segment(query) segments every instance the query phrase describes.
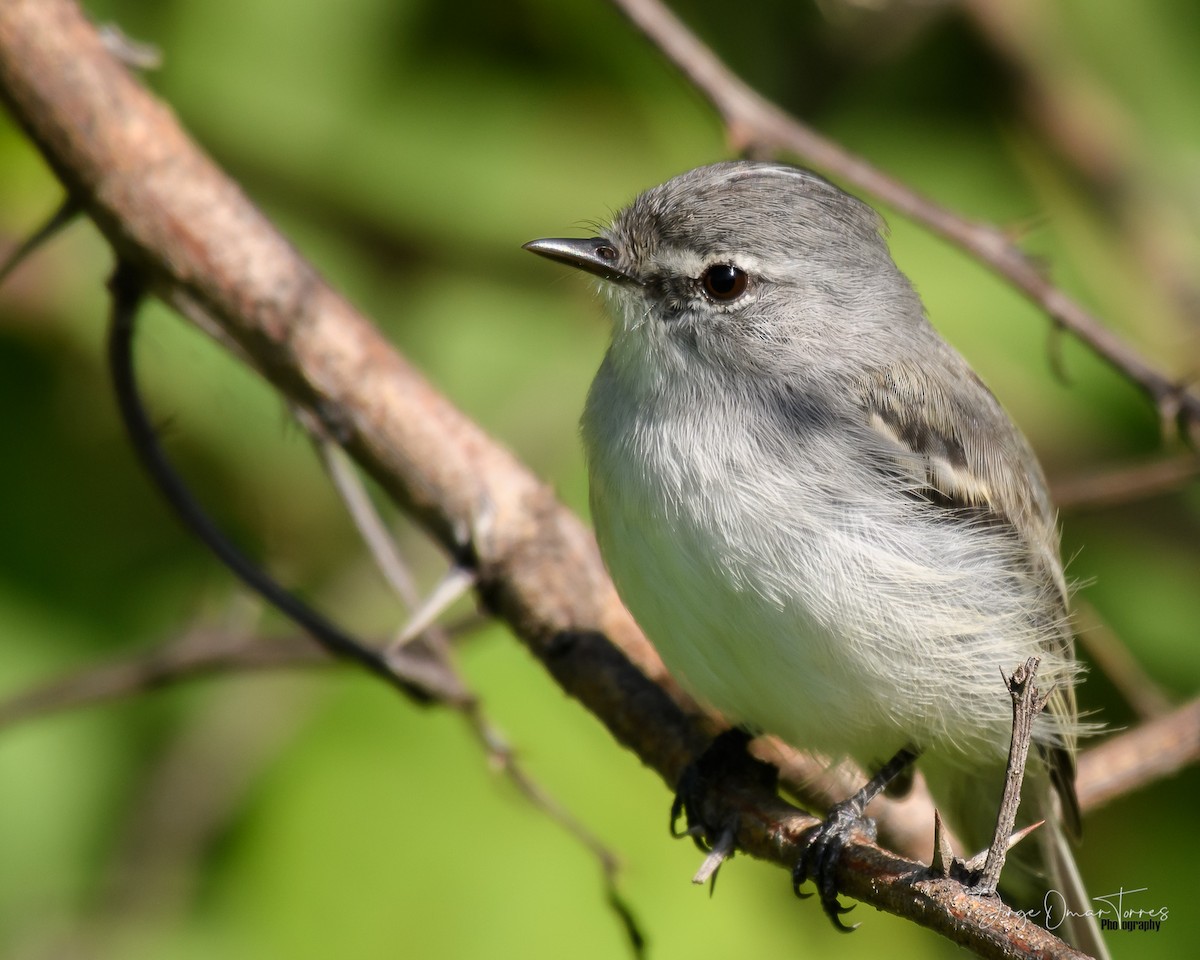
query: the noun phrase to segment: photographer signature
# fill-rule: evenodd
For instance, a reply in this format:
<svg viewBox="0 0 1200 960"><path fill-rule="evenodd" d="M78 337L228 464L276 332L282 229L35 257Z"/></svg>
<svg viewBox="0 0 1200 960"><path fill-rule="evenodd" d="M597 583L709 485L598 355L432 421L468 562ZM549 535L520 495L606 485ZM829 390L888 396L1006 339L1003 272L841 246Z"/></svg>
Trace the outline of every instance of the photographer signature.
<svg viewBox="0 0 1200 960"><path fill-rule="evenodd" d="M1126 889L1122 887L1116 892L1091 898L1098 906L1091 910L1075 911L1068 908L1066 899L1062 893L1053 889L1047 891L1040 909L1036 908L1015 911L1021 915L1043 925L1046 929L1054 931L1070 918L1094 916L1099 922L1102 930L1146 930L1157 931L1169 917L1169 909L1165 906L1148 907L1132 905L1126 901L1134 895L1148 892L1148 888Z"/></svg>

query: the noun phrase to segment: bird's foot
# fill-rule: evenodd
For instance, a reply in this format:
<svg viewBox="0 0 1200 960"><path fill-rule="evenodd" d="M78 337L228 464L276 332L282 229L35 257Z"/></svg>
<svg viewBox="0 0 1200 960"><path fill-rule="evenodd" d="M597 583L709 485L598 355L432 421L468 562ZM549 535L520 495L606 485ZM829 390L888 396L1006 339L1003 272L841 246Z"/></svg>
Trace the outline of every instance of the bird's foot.
<svg viewBox="0 0 1200 960"><path fill-rule="evenodd" d="M856 833L871 841L876 839L876 826L874 821L864 816L864 805L857 795L832 806L823 823L814 828L801 858L793 870L793 886L797 896L804 898L812 895L801 892L800 886L809 880L813 881L823 909L836 928L844 932L852 932L859 924L847 925L840 919L854 907L844 905L839 901L836 879L837 864L844 848Z"/></svg>
<svg viewBox="0 0 1200 960"><path fill-rule="evenodd" d="M691 837L696 846L709 856L694 879L699 884L710 878L715 885L716 874L722 862L733 856L733 845L737 830L736 813L717 808L713 801L715 784L731 781L758 786L774 791L779 775L776 768L751 756L747 747L752 737L743 730L732 728L715 737L702 754L688 764L680 777L671 809L670 826L672 836ZM683 830L677 826L682 816L686 825Z"/></svg>
<svg viewBox="0 0 1200 960"><path fill-rule="evenodd" d="M866 806L899 778L906 777L919 752L911 746L898 751L854 796L832 806L824 822L814 828L799 862L793 870L793 887L797 896L806 897L811 895L801 893L800 886L810 879L814 882L824 911L836 928L844 932L852 932L859 925L847 926L840 918L854 907L842 905L838 898L836 870L843 849L856 833L872 843L876 838L876 824L865 816Z"/></svg>

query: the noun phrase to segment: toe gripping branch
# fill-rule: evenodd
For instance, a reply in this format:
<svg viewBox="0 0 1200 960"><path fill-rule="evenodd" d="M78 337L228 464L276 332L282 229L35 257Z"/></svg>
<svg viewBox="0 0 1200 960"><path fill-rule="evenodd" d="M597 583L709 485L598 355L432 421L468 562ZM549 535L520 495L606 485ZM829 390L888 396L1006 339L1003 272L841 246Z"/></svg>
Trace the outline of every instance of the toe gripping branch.
<svg viewBox="0 0 1200 960"><path fill-rule="evenodd" d="M752 735L736 727L715 737L706 750L683 770L671 809L670 830L675 837L689 837L708 856L692 880L697 883L714 882L721 863L733 856L738 825L737 812L714 807L714 787L719 783L739 782L774 791L778 784L778 769L751 756L747 749ZM838 929L848 932L857 927L844 924L840 917L853 908L841 905L837 895L836 870L841 851L857 832L874 841L875 823L863 815L868 804L911 767L918 754L915 749L904 748L888 761L866 785L850 798L832 807L824 823L814 828L802 858L793 870L793 886L798 897L809 897L798 888L810 878L816 886L824 910ZM677 825L682 815L687 825L681 831Z"/></svg>
<svg viewBox="0 0 1200 960"><path fill-rule="evenodd" d="M859 925L847 925L840 918L854 907L843 906L839 900L836 879L837 866L843 849L857 832L874 842L876 835L875 822L864 815L867 805L896 779L908 770L919 754L913 749L905 747L883 766L856 794L832 807L823 823L813 829L802 857L793 870L793 886L797 897L806 898L812 895L801 892L800 886L808 880L812 880L824 911L838 930L850 933Z"/></svg>
<svg viewBox="0 0 1200 960"><path fill-rule="evenodd" d="M717 735L699 756L687 765L680 777L671 809L670 830L674 837L691 837L697 848L708 855L692 881L699 884L710 880L715 889L716 875L722 863L733 856L739 823L736 811L716 809L713 799L717 784L740 783L772 791L778 787L778 768L752 757L746 748L753 737L741 728L732 728ZM681 830L676 826L682 815L687 826Z"/></svg>

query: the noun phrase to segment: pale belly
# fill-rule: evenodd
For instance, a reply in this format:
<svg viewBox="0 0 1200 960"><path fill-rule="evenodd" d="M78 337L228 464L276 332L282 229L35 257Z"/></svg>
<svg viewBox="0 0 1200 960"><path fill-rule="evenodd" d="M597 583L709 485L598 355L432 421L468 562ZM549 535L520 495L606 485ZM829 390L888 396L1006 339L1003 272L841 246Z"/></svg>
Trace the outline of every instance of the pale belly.
<svg viewBox="0 0 1200 960"><path fill-rule="evenodd" d="M805 517L786 507L795 497L766 501L725 488L717 498L699 487L665 496L649 476L646 487L613 494L593 474L593 515L601 548L623 600L677 678L694 695L736 723L776 735L795 746L871 765L910 745L957 765L1004 760L1011 722L1011 702L1000 677L1041 647L1027 623L1029 599L1015 594L998 602L993 584L1008 574L1005 550L961 550L961 531L929 525L927 543L912 544L912 529L901 511L856 516L853 505L831 506L825 514Z"/></svg>

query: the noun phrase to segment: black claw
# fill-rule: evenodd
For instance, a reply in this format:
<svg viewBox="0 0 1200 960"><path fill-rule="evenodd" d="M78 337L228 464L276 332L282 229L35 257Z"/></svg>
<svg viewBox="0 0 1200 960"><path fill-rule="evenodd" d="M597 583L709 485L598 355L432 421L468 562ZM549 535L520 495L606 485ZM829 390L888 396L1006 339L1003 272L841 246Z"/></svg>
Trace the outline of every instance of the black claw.
<svg viewBox="0 0 1200 960"><path fill-rule="evenodd" d="M842 851L854 833L861 832L873 838L875 825L863 817L861 805L854 798L832 807L825 822L814 829L801 858L793 871L793 889L803 899L812 895L800 892L800 885L812 879L824 911L836 928L843 932L852 932L859 924L849 926L842 922L841 917L852 910L854 905L844 906L839 899L836 881L836 870Z"/></svg>
<svg viewBox="0 0 1200 960"><path fill-rule="evenodd" d="M855 833L860 832L873 842L877 836L874 822L863 815L867 804L899 776L904 774L919 754L913 747L905 747L883 766L860 791L850 798L833 806L824 822L813 829L802 854L793 871L793 888L797 896L804 898L812 895L800 893L800 886L810 879L814 882L823 910L836 928L843 932L853 932L859 925L848 926L839 919L854 907L843 906L838 898L836 871L842 851Z"/></svg>
<svg viewBox="0 0 1200 960"><path fill-rule="evenodd" d="M685 809L685 803L683 797L684 785L688 775L686 770L681 779L670 809L669 831L674 838L681 838L688 835L688 827L681 830L677 829L677 824Z"/></svg>
<svg viewBox="0 0 1200 960"><path fill-rule="evenodd" d="M680 777L670 812L670 833L677 838L689 836L702 852L710 854L712 847L708 839L720 837L730 829L731 824L724 822L711 822L702 810L713 785L728 779L739 779L743 782L759 782L773 790L778 774L777 769L752 757L746 748L752 737L744 731L736 728L724 732L715 738L701 755L686 767ZM681 816L687 825L684 829L678 829Z"/></svg>
<svg viewBox="0 0 1200 960"><path fill-rule="evenodd" d="M693 814L693 810L698 806L698 800L704 788L704 779L698 768L699 760L687 766L680 778L675 796L671 806L669 827L671 835L676 838L690 837L700 851L706 853L711 852L706 840L707 828L700 823L699 817ZM682 816L685 821L685 827L681 830L677 825Z"/></svg>
<svg viewBox="0 0 1200 960"><path fill-rule="evenodd" d="M839 904L837 906L837 913L831 915L830 918L833 924L838 931L844 933L851 933L858 929L861 924L857 923L849 925L843 923L839 915L846 913L853 909L854 904L849 907L844 907Z"/></svg>

